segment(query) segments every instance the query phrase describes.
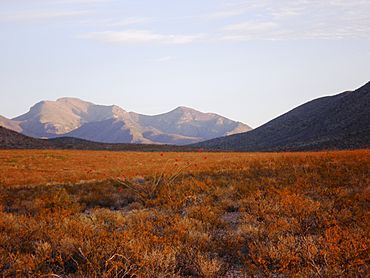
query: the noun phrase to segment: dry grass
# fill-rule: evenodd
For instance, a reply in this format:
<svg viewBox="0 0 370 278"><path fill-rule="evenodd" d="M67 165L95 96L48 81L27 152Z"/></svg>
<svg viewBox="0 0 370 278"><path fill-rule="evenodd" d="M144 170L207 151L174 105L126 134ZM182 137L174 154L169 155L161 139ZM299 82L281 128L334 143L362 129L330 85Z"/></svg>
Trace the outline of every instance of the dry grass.
<svg viewBox="0 0 370 278"><path fill-rule="evenodd" d="M259 157L258 155L252 154L222 153L205 153L201 152L193 153L159 153L92 151L33 150L0 150L0 185L10 186L19 185L33 185L51 183L57 183L76 182L92 180L103 180L115 177L126 177L131 178L137 176L151 176L162 173L171 174L179 168L184 171L198 172L215 168L220 169L224 167L240 165L244 162L248 161L252 157Z"/></svg>
<svg viewBox="0 0 370 278"><path fill-rule="evenodd" d="M0 191L0 276L36 276L41 275L113 277L185 277L294 276L367 276L369 260L369 219L370 151L275 154L255 154L163 153L132 153L53 151L0 151L1 184ZM90 179L101 180L81 183L76 182ZM51 182L60 184L42 185Z"/></svg>

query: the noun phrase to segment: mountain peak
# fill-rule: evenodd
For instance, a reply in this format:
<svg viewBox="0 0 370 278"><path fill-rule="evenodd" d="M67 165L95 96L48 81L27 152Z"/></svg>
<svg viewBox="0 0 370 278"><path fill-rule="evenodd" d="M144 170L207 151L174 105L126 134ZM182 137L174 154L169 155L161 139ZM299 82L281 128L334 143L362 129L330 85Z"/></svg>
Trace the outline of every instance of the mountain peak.
<svg viewBox="0 0 370 278"><path fill-rule="evenodd" d="M193 109L185 106L178 106L178 107L173 110L173 111L177 111L186 112L197 111Z"/></svg>
<svg viewBox="0 0 370 278"><path fill-rule="evenodd" d="M56 100L57 103L62 103L79 104L91 104L91 103L78 98L72 97L61 97Z"/></svg>
<svg viewBox="0 0 370 278"><path fill-rule="evenodd" d="M7 120L0 118L0 123L7 127L18 130L28 136L51 138L61 136L70 136L99 142L124 143L189 144L230 134L251 130L248 126L238 123L215 114L201 112L185 106L180 106L169 112L160 115L148 116L127 112L117 105L97 105L74 97L63 97L53 101L46 101L40 102L32 107L29 112L12 120L14 125Z"/></svg>
<svg viewBox="0 0 370 278"><path fill-rule="evenodd" d="M81 101L86 102L82 100L82 99L74 97L60 97L62 98L59 98L55 101L59 102L68 101Z"/></svg>

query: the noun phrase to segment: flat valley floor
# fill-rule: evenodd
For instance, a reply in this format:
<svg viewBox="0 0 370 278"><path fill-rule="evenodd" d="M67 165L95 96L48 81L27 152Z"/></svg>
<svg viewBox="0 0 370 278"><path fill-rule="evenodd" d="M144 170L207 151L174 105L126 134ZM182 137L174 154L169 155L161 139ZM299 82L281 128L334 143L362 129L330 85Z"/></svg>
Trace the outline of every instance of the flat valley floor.
<svg viewBox="0 0 370 278"><path fill-rule="evenodd" d="M304 153L159 153L104 152L96 151L71 151L3 150L0 154L0 276L109 277L220 277L309 276L313 277L354 276L369 276L370 211L370 150Z"/></svg>

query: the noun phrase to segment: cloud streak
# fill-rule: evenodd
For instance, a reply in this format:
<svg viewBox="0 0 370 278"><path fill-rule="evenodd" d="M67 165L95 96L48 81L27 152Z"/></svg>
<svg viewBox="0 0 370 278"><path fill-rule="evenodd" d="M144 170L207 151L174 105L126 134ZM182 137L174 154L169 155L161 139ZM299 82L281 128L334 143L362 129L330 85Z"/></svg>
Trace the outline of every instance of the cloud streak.
<svg viewBox="0 0 370 278"><path fill-rule="evenodd" d="M275 22L270 21L264 22L256 22L246 21L248 22L243 22L235 24L228 25L224 27L223 28L224 31L228 31L232 32L243 33L245 32L252 33L267 31L273 30L277 28L278 24Z"/></svg>
<svg viewBox="0 0 370 278"><path fill-rule="evenodd" d="M45 20L57 18L74 17L76 17L89 14L91 12L89 11L29 11L25 12L21 12L9 14L10 13L0 13L0 21L11 22L28 21L41 20Z"/></svg>
<svg viewBox="0 0 370 278"><path fill-rule="evenodd" d="M151 31L145 30L127 30L125 31L112 31L94 32L81 36L82 38L89 39L97 41L106 43L119 44L144 44L148 43L171 44L188 44L202 39L203 35L200 34L196 35L177 35L156 33Z"/></svg>
<svg viewBox="0 0 370 278"><path fill-rule="evenodd" d="M172 56L163 56L165 57L161 57L153 60L155 62L163 63L164 62L170 61L174 59Z"/></svg>
<svg viewBox="0 0 370 278"><path fill-rule="evenodd" d="M302 0L292 1L282 0L277 3L274 1L261 1L259 5L254 6L253 13L245 14L245 17L250 19L225 25L220 31L220 40L237 41L260 40L287 40L322 39L341 39L370 38L370 2L361 0L357 1L343 1L339 0L327 1L306 1Z"/></svg>
<svg viewBox="0 0 370 278"><path fill-rule="evenodd" d="M122 20L118 20L107 24L107 26L116 27L125 27L133 25L141 24L149 22L151 19L147 17L129 17L127 18Z"/></svg>
<svg viewBox="0 0 370 278"><path fill-rule="evenodd" d="M314 0L283 0L279 1L271 0L240 0L236 3L232 1L226 3L219 7L202 14L176 17L164 17L141 15L127 15L124 9L111 10L107 9L91 8L86 11L87 4L99 3L108 7L109 2L120 2L112 0L57 0L48 6L58 4L67 4L61 11L49 10L42 10L16 11L5 13L0 13L0 22L28 22L33 21L60 20L64 18L84 17L79 21L74 21L77 30L81 27L82 38L108 43L121 44L142 44L146 43L167 44L186 44L200 42L208 42L229 41L240 42L254 40L293 40L316 39L339 39L370 38L370 0L355 0L351 1L339 0L324 1ZM69 2L82 10L65 10L71 6ZM189 34L182 34L177 31L175 24L179 24L179 28Z"/></svg>

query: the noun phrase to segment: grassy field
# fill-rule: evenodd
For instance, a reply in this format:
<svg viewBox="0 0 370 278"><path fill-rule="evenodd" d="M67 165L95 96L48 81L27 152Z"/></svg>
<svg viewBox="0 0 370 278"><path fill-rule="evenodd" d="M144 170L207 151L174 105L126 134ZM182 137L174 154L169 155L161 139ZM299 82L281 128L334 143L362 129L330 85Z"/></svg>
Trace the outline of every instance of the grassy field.
<svg viewBox="0 0 370 278"><path fill-rule="evenodd" d="M0 151L0 276L101 277L259 277L269 276L366 277L369 273L370 220L369 216L370 150L339 152L263 154L253 153L133 153L78 151Z"/></svg>
<svg viewBox="0 0 370 278"><path fill-rule="evenodd" d="M259 158L266 155L227 153L205 153L201 151L195 153L188 152L184 153L168 152L161 153L157 152L152 153L136 152L84 151L30 150L0 150L0 185L6 186L27 185L74 182L97 180L105 180L111 178L120 178L124 177L128 178L148 176L153 176L165 173L170 175L178 171L191 173L224 169L237 169L245 167L247 162L254 157Z"/></svg>

